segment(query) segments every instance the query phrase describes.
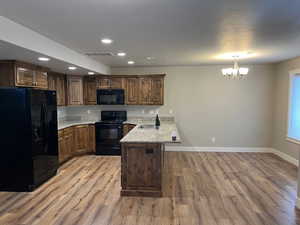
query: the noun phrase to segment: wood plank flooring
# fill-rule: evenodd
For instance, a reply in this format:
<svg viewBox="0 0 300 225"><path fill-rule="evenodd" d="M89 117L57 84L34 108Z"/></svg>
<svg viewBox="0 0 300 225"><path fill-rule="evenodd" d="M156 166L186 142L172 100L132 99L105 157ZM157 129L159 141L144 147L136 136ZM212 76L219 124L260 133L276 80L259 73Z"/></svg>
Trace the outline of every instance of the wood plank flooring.
<svg viewBox="0 0 300 225"><path fill-rule="evenodd" d="M120 157L85 156L74 159L62 166L57 176L32 193L10 193L0 192L0 225L289 225L300 224L300 211L295 209L297 168L272 154L256 153L191 153L167 152L166 158L164 198L120 197Z"/></svg>

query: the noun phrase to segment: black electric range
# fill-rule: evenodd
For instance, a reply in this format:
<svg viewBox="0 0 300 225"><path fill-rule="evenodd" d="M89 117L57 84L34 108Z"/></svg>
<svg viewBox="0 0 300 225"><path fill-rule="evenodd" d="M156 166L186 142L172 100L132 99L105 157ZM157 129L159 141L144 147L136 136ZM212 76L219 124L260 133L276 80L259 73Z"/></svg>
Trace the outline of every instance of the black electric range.
<svg viewBox="0 0 300 225"><path fill-rule="evenodd" d="M96 155L121 155L121 147L120 140L122 139L123 135L123 122L127 120L127 112L125 111L101 111L101 121L100 121L95 124L96 134Z"/></svg>

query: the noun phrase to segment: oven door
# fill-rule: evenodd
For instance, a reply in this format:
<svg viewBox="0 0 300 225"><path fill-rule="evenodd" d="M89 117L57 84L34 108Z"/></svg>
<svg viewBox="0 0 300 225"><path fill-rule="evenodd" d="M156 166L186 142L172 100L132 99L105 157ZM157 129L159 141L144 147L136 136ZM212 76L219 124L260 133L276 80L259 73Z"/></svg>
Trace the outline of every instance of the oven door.
<svg viewBox="0 0 300 225"><path fill-rule="evenodd" d="M97 104L100 105L124 105L125 99L124 89L98 89L97 92Z"/></svg>
<svg viewBox="0 0 300 225"><path fill-rule="evenodd" d="M96 122L96 154L99 155L120 155L121 153L121 149L120 140L122 136L123 131L122 124L111 124L101 123L97 124Z"/></svg>

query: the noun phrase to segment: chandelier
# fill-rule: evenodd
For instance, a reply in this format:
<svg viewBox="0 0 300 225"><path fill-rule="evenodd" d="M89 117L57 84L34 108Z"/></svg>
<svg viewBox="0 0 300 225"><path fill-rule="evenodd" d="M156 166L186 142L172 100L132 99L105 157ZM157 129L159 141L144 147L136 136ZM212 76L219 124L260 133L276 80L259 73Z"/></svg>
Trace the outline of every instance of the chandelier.
<svg viewBox="0 0 300 225"><path fill-rule="evenodd" d="M234 62L233 68L226 68L222 69L222 73L225 78L232 79L241 79L245 78L245 77L248 73L249 72L249 68L243 67L239 67L238 62L238 56L233 56Z"/></svg>

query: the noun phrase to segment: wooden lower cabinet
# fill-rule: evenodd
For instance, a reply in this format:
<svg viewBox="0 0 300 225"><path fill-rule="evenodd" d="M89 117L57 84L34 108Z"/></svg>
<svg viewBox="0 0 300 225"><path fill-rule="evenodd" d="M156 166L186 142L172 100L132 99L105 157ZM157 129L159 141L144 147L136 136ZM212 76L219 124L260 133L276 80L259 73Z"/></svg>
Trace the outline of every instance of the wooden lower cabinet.
<svg viewBox="0 0 300 225"><path fill-rule="evenodd" d="M58 132L59 154L59 163L61 164L65 162L75 156L87 154L91 153L95 153L96 146L95 135L95 126L91 124L89 125L83 125L75 126L59 130Z"/></svg>
<svg viewBox="0 0 300 225"><path fill-rule="evenodd" d="M87 153L89 149L89 125L80 125L74 127L75 147L76 154L80 155L83 154Z"/></svg>
<svg viewBox="0 0 300 225"><path fill-rule="evenodd" d="M162 197L162 181L163 159L163 149L162 144L154 143L122 143L121 176L121 184L122 188L121 193L122 196L129 196Z"/></svg>
<svg viewBox="0 0 300 225"><path fill-rule="evenodd" d="M125 136L137 125L133 124L124 124L123 127L123 136Z"/></svg>
<svg viewBox="0 0 300 225"><path fill-rule="evenodd" d="M58 131L59 155L59 162L60 164L66 161L71 158L74 154L74 140L73 127L69 127L71 128L66 128L62 130L60 130Z"/></svg>
<svg viewBox="0 0 300 225"><path fill-rule="evenodd" d="M95 129L95 125L89 125L89 152L94 153L96 152L96 144Z"/></svg>

